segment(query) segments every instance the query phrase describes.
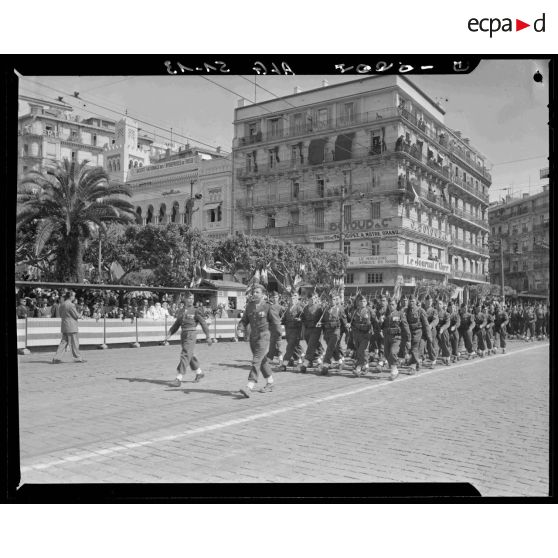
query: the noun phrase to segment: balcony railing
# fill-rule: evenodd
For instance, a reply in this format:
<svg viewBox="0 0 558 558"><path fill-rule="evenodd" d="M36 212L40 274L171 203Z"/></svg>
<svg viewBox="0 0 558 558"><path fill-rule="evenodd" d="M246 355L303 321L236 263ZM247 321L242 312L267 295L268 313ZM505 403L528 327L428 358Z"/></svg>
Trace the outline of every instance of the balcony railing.
<svg viewBox="0 0 558 558"><path fill-rule="evenodd" d="M489 195L485 194L479 190L468 184L461 179L456 176L451 176L451 182L466 191L472 194L477 198L487 204L489 203Z"/></svg>
<svg viewBox="0 0 558 558"><path fill-rule="evenodd" d="M478 253L486 255L490 254L489 253L488 248L459 239L455 238L452 238L452 243L454 247L464 248L464 249Z"/></svg>
<svg viewBox="0 0 558 558"><path fill-rule="evenodd" d="M468 165L469 168L471 168L486 179L491 182L492 178L490 172L482 165L473 160L472 158L467 156L463 148L457 145L451 145L450 143L449 147L450 151L454 154L463 162Z"/></svg>
<svg viewBox="0 0 558 558"><path fill-rule="evenodd" d="M254 229L250 230L250 234L254 235L263 236L272 236L276 237L294 236L303 235L307 234L308 230L308 225L286 225L288 226L276 227L269 227Z"/></svg>
<svg viewBox="0 0 558 558"><path fill-rule="evenodd" d="M462 218L468 221L480 226L486 230L489 230L488 222L469 212L456 208L452 206L451 209L452 215Z"/></svg>
<svg viewBox="0 0 558 558"><path fill-rule="evenodd" d="M484 282L488 282L487 275L479 273L469 272L452 268L451 276L455 279L468 280L480 281Z"/></svg>

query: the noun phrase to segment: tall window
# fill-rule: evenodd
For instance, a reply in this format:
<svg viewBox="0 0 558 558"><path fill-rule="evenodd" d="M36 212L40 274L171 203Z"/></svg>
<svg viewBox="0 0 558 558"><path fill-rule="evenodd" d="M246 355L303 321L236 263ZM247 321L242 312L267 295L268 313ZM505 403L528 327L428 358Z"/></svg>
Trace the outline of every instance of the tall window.
<svg viewBox="0 0 558 558"><path fill-rule="evenodd" d="M347 273L345 276L345 284L353 284L354 282L354 273Z"/></svg>
<svg viewBox="0 0 558 558"><path fill-rule="evenodd" d="M410 242L407 240L405 240L405 255L410 255Z"/></svg>
<svg viewBox="0 0 558 558"><path fill-rule="evenodd" d="M315 226L318 228L324 228L324 213L325 213L323 208L315 208L314 214L314 218Z"/></svg>
<svg viewBox="0 0 558 558"><path fill-rule="evenodd" d="M319 129L322 129L327 127L328 123L328 110L329 109L326 108L318 110L317 117L317 124Z"/></svg>
<svg viewBox="0 0 558 558"><path fill-rule="evenodd" d="M276 225L275 214L268 214L267 217L267 228L275 228Z"/></svg>
<svg viewBox="0 0 558 558"><path fill-rule="evenodd" d="M351 242L349 241L344 241L344 243L343 250L345 255L350 256L351 254Z"/></svg>
<svg viewBox="0 0 558 558"><path fill-rule="evenodd" d="M298 181L294 181L293 179L292 184L292 199L294 200L298 200L300 191L300 185Z"/></svg>
<svg viewBox="0 0 558 558"><path fill-rule="evenodd" d="M344 205L343 210L344 222L344 226L345 228L349 227L352 221L352 206L350 205Z"/></svg>
<svg viewBox="0 0 558 558"><path fill-rule="evenodd" d="M246 218L246 227L248 231L251 231L253 228L253 217L252 215L248 215ZM185 214L188 215L189 218L189 214ZM187 222L186 224L188 224Z"/></svg>
<svg viewBox="0 0 558 558"><path fill-rule="evenodd" d="M353 102L349 103L345 103L343 106L343 119L345 123L349 123L353 122L355 115L355 107Z"/></svg>
<svg viewBox="0 0 558 558"><path fill-rule="evenodd" d="M291 213L291 224L294 225L299 225L300 215L299 211L297 210L292 212Z"/></svg>
<svg viewBox="0 0 558 558"><path fill-rule="evenodd" d="M420 258L421 258L422 247L421 243L417 243L417 257Z"/></svg>
<svg viewBox="0 0 558 558"><path fill-rule="evenodd" d="M323 250L324 248L324 243L322 242L318 242L313 244L316 249L320 249Z"/></svg>
<svg viewBox="0 0 558 558"><path fill-rule="evenodd" d="M279 136L280 134L280 120L279 118L275 118L268 121L268 132L271 138L275 138Z"/></svg>
<svg viewBox="0 0 558 558"><path fill-rule="evenodd" d="M376 219L380 218L380 202L375 202L371 203L371 219Z"/></svg>
<svg viewBox="0 0 558 558"><path fill-rule="evenodd" d="M325 180L322 176L318 176L317 179L317 188L318 196L320 197L324 197L325 193Z"/></svg>
<svg viewBox="0 0 558 558"><path fill-rule="evenodd" d="M378 242L372 242L371 245L371 255L376 256L376 255L380 255L380 243Z"/></svg>
<svg viewBox="0 0 558 558"><path fill-rule="evenodd" d="M293 116L293 126L295 133L301 133L305 130L303 130L304 122L302 113L298 113Z"/></svg>

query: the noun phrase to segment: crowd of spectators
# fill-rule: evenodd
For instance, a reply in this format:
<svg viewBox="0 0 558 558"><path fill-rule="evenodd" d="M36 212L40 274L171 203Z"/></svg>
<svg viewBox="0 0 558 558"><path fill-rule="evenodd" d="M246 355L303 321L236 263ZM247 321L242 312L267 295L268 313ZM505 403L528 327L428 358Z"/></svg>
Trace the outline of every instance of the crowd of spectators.
<svg viewBox="0 0 558 558"><path fill-rule="evenodd" d="M76 291L76 308L81 319L89 318L98 320L102 318L128 320L133 320L137 318L157 320L172 319L176 317L180 309L184 307L184 302L179 298L163 293L158 294L138 292L120 293L108 290L99 290L89 289L85 291ZM59 317L59 306L63 298L65 290L46 290L39 288L18 291L16 295L17 299L16 314L18 319L33 318L54 318ZM237 313L223 304L211 307L209 299L197 301L196 306L200 307L207 318L215 317L219 318L236 317Z"/></svg>

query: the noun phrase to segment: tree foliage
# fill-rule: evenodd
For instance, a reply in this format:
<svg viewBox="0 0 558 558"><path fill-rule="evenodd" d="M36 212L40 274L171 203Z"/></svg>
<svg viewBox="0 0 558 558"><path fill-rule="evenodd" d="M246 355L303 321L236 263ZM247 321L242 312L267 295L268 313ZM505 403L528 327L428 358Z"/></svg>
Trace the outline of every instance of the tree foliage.
<svg viewBox="0 0 558 558"><path fill-rule="evenodd" d="M135 221L135 216L132 204L121 196L131 196L126 186L109 183L108 174L100 167L90 167L87 160L79 164L66 160L45 166L44 172L32 171L24 176L18 188L18 208L16 222L18 230L25 225L35 222L34 250L36 255L41 254L50 241L56 237L56 248L53 259L55 280L82 282L84 278L83 255L86 241L95 236L97 230L106 231L107 224L112 223L126 224Z"/></svg>

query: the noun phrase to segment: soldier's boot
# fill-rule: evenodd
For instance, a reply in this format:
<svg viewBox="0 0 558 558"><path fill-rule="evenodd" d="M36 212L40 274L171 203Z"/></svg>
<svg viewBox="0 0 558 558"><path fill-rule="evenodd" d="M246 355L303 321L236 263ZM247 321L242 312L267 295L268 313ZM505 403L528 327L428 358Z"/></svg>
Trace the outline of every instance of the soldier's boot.
<svg viewBox="0 0 558 558"><path fill-rule="evenodd" d="M390 372L390 376L389 378L391 381L395 380L398 376L399 375L399 371L396 365L392 365L391 368Z"/></svg>
<svg viewBox="0 0 558 558"><path fill-rule="evenodd" d="M324 363L321 368L320 373L320 375L327 376L331 375L330 374L329 368L329 364Z"/></svg>
<svg viewBox="0 0 558 558"><path fill-rule="evenodd" d="M356 366L353 372L353 374L355 377L359 377L361 374L361 368L360 366Z"/></svg>

